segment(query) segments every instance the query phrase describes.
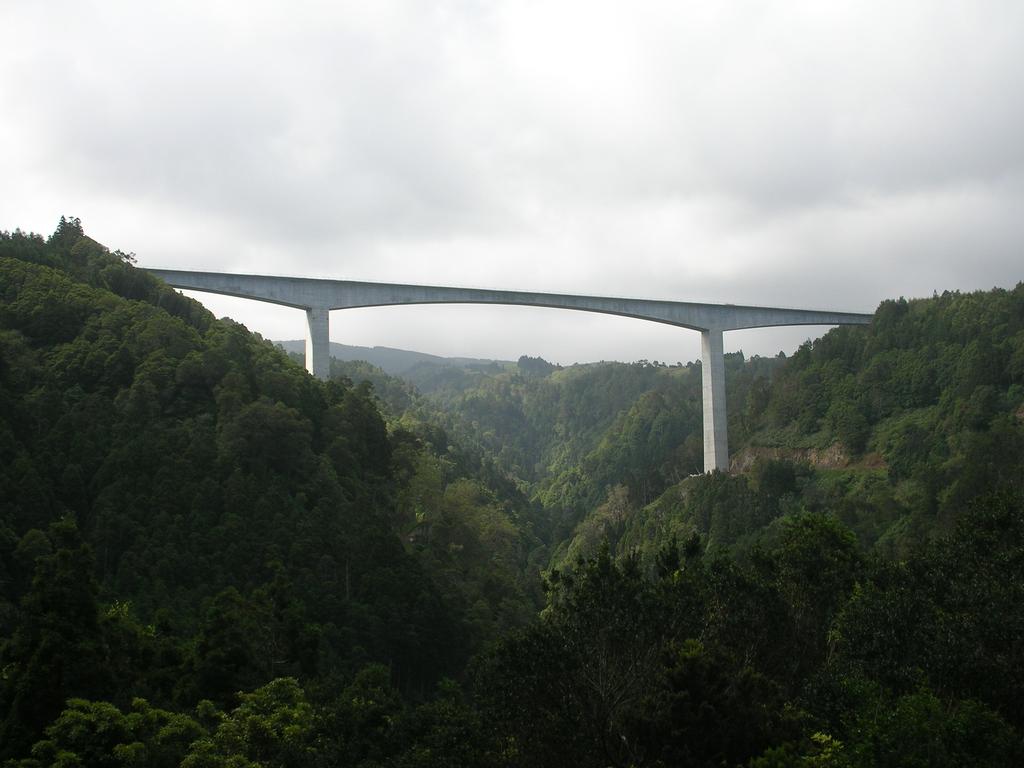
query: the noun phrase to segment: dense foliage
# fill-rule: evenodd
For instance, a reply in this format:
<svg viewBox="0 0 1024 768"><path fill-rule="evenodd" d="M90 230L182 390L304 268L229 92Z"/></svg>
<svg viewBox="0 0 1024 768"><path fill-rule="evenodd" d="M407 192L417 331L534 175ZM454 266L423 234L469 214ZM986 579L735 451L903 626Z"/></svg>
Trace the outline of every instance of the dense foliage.
<svg viewBox="0 0 1024 768"><path fill-rule="evenodd" d="M489 466L489 476L509 478L533 500L532 528L541 541L553 550L556 562L573 556L564 547L582 520L607 501L619 499L631 510L645 506L682 479L703 470L701 379L699 364L669 366L659 362L609 363L556 367L541 359L522 356L514 369L491 366L437 366L428 395L364 363L334 363L336 373L372 382L386 412L396 423L419 429L432 424L454 440L461 454L472 456L471 464ZM748 360L740 353L726 355L729 401L757 400L757 393L767 393L770 377L783 361L755 357ZM748 433L748 412L740 409L730 416L730 431L739 440ZM422 364L418 365L416 380L428 378Z"/></svg>
<svg viewBox="0 0 1024 768"><path fill-rule="evenodd" d="M713 549L741 546L783 512L801 509L833 513L855 532L862 543L899 557L916 542L952 529L959 515L973 500L996 489L1024 490L1024 283L1012 289L883 302L870 326L841 327L802 347L789 360L726 355L729 427L734 477L687 478L701 467L700 365L668 366L642 361L544 369L523 359L517 371L461 373L445 387L433 391L426 400L444 413L449 432L489 453L542 508L553 565L571 563L580 554L592 555L606 537L618 554L640 546L647 560L674 535L702 534Z"/></svg>
<svg viewBox="0 0 1024 768"><path fill-rule="evenodd" d="M746 565L704 555L699 537L661 550L652 574L645 573L635 555L613 562L605 548L566 577L553 573L550 605L542 621L506 641L482 663L481 703L521 765L814 765L1014 765L1022 756L1020 690L1022 610L1013 604L1024 596L1024 510L1019 499L991 498L964 519L953 535L920 548L902 565L863 556L853 536L832 518L812 512L785 517L773 546L757 550Z"/></svg>
<svg viewBox="0 0 1024 768"><path fill-rule="evenodd" d="M533 615L536 597L522 566L527 540L491 491L413 433L389 434L367 386L316 382L269 344L231 321L217 321L196 303L176 293L85 236L78 220L64 220L51 238L7 232L0 237L0 574L0 628L3 677L0 692L0 755L22 755L72 697L102 699L126 708L137 695L163 707L189 707L206 698L223 707L238 703L237 694L288 674L307 682L322 696L336 694L354 672L373 662L387 664L391 683L409 693L429 690L443 674L457 674L475 646ZM413 531L431 542L409 552L398 534Z"/></svg>
<svg viewBox="0 0 1024 768"><path fill-rule="evenodd" d="M835 330L787 358L726 358L734 473L700 476L699 364L601 364L563 368L524 355L516 365L418 366L419 390L364 363L335 364L332 382L315 382L295 361L234 322L219 320L85 235L77 219L63 219L52 237L0 232L0 764L15 766L735 766L1016 765L1024 761L1024 471L1024 289L883 303L872 326Z"/></svg>

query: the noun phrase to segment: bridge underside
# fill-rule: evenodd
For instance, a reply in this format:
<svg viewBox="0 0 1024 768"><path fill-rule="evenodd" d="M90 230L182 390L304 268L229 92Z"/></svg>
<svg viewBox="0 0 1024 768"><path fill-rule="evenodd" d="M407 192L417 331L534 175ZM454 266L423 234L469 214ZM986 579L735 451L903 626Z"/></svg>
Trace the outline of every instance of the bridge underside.
<svg viewBox="0 0 1024 768"><path fill-rule="evenodd" d="M247 298L305 310L307 319L306 369L321 380L329 377L329 312L334 309L411 304L462 303L521 305L577 310L622 316L669 324L701 332L704 453L705 472L728 469L728 449L723 336L725 331L768 326L863 324L870 322L871 314L711 304L557 294L282 277L152 269L147 270L175 288Z"/></svg>

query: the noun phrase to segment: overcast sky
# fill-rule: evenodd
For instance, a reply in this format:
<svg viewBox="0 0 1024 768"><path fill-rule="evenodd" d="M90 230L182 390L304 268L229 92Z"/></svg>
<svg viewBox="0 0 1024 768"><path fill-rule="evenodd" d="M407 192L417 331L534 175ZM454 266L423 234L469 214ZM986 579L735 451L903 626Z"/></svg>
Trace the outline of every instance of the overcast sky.
<svg viewBox="0 0 1024 768"><path fill-rule="evenodd" d="M135 252L143 266L865 311L884 298L1013 286L1024 277L1024 2L1003 2L866 2L505 1L159 2L0 0L0 229L52 232L61 214L80 216L88 234L112 248ZM453 306L349 310L332 312L332 340L483 357L538 355L563 363L601 359L685 361L699 357L699 334L654 323L545 309ZM273 339L303 337L303 313L254 302L202 296L205 305ZM727 333L725 346L752 354L787 352L821 328Z"/></svg>

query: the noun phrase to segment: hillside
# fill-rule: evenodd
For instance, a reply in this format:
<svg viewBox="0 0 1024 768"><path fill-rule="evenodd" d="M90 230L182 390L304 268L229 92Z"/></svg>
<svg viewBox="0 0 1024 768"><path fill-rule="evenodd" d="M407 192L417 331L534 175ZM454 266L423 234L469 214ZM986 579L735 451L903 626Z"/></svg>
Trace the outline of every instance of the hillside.
<svg viewBox="0 0 1024 768"><path fill-rule="evenodd" d="M367 364L335 361L333 372L354 381L370 381L391 419L398 423L431 423L441 425L460 445L485 458L539 504L549 527L545 540L556 548L586 512L603 503L611 487L624 486L635 507L651 502L675 482L702 470L701 378L698 364L669 366L658 363L598 363L559 368L537 358L522 357L515 367L503 370L449 368L448 378L424 394L405 376L400 381ZM748 400L752 389L766 390L770 377L783 361L778 358L745 358L739 353L726 356L729 400ZM731 431L737 436L745 435L747 416L742 412L730 416Z"/></svg>
<svg viewBox="0 0 1024 768"><path fill-rule="evenodd" d="M648 557L673 534L701 533L715 549L746 540L785 511L828 510L856 532L862 543L895 554L917 541L951 530L959 514L977 497L995 489L1021 490L1024 448L1024 284L1013 289L883 302L871 326L838 328L803 346L790 359L727 356L727 396L734 479L693 477L701 467L700 364L670 367L647 363L603 363L558 369L521 363L515 370L460 372L422 398L378 375L374 384L396 414L418 412L421 419L440 420L453 435L487 455L540 505L551 526L548 537L555 563L572 562L577 554L593 554L604 539L643 549ZM346 373L356 380L373 372L351 368Z"/></svg>
<svg viewBox="0 0 1024 768"><path fill-rule="evenodd" d="M730 402L731 409L744 408L749 434L734 444L733 467L746 472L732 479L686 481L634 517L623 536L623 546L640 546L650 553L672 533L696 530L717 546L728 546L788 510L828 511L853 530L864 544L897 556L915 543L950 531L976 499L999 490L1021 492L1024 483L1024 283L1013 289L962 294L950 292L929 299L884 301L870 327L839 328L804 346L779 370L770 387L745 403Z"/></svg>
<svg viewBox="0 0 1024 768"><path fill-rule="evenodd" d="M787 358L726 359L735 474L700 475L700 367L617 363L559 368L526 356L510 367L443 367L428 395L366 363L334 361L332 382L316 381L282 351L231 321L221 321L85 235L79 221L63 219L52 237L0 232L0 760L5 768L53 766L299 766L539 768L630 766L1009 766L1024 762L1024 471L1024 288L884 303L871 327L834 331Z"/></svg>
<svg viewBox="0 0 1024 768"><path fill-rule="evenodd" d="M51 238L7 232L0 237L0 629L3 676L0 692L0 756L13 756L33 742L73 695L127 704L138 695L165 706L191 706L203 698L230 705L240 692L288 674L331 689L374 661L388 665L392 682L407 691L428 689L442 674L458 674L478 644L530 619L537 607L539 584L522 565L532 544L513 519L522 500L498 497L471 473L455 467L444 440L437 450L407 430L390 435L367 389L314 380L273 346L234 323L216 320L200 306L131 266L131 255L110 251L85 236L77 220L64 220ZM401 543L415 534L417 546Z"/></svg>

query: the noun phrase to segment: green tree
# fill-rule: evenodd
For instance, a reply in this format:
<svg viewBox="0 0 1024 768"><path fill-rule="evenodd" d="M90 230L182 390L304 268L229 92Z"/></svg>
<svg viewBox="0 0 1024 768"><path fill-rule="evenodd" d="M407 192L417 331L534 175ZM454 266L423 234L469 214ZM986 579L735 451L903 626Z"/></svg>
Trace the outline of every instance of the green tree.
<svg viewBox="0 0 1024 768"><path fill-rule="evenodd" d="M691 639L668 647L665 653L665 672L662 685L645 703L645 720L651 730L649 750L645 762L663 765L713 766L742 764L784 738L787 732L794 732L793 725L785 723L785 710L781 693L775 685L749 668L737 670L696 641Z"/></svg>
<svg viewBox="0 0 1024 768"><path fill-rule="evenodd" d="M487 711L505 728L522 765L560 765L571 759L582 765L627 765L641 755L634 724L641 704L657 687L662 639L660 610L652 586L643 579L637 558L628 558L621 564L614 563L606 545L596 558L579 562L574 574L552 573L550 598L544 621L503 642L482 668L478 689L486 698Z"/></svg>
<svg viewBox="0 0 1024 768"><path fill-rule="evenodd" d="M297 681L292 678L279 678L252 692L241 694L239 706L222 717L214 732L193 742L181 768L304 768L314 763L316 753L315 746L317 722L314 710Z"/></svg>
<svg viewBox="0 0 1024 768"><path fill-rule="evenodd" d="M185 715L154 708L145 699L135 699L126 713L108 702L70 699L65 710L45 729L45 738L34 745L31 751L32 758L21 763L26 768L38 766L84 766L98 768L177 768L193 742L206 734L195 720Z"/></svg>
<svg viewBox="0 0 1024 768"><path fill-rule="evenodd" d="M66 517L50 526L47 533L54 553L35 557L35 572L30 589L22 600L20 621L10 642L3 648L2 663L4 670L0 700L5 715L0 727L0 756L13 757L23 753L42 734L43 728L59 715L67 698L103 696L108 686L96 598L97 589L91 548L83 542L74 518Z"/></svg>

